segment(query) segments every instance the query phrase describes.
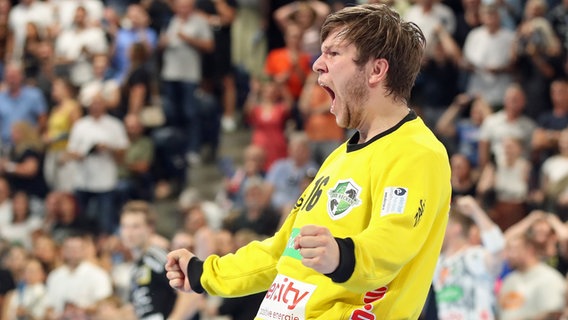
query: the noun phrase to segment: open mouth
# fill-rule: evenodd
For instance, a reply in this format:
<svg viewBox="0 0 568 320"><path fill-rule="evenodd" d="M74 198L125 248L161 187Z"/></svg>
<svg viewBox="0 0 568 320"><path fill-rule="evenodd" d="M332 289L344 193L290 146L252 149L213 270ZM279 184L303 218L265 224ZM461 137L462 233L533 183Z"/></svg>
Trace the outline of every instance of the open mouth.
<svg viewBox="0 0 568 320"><path fill-rule="evenodd" d="M330 96L333 102L335 99L335 94L333 90L327 86L323 84L320 83L320 86L327 91L327 92Z"/></svg>

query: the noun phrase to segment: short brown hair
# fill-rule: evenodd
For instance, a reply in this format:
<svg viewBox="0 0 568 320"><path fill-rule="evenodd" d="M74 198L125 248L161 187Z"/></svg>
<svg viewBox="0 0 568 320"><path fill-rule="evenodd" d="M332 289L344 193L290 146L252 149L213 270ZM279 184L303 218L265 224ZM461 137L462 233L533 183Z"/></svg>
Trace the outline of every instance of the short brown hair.
<svg viewBox="0 0 568 320"><path fill-rule="evenodd" d="M403 21L399 14L384 4L365 4L360 6L348 7L328 16L321 29L321 38L322 42L333 32L339 29L344 39L357 48L359 56L355 62L358 66L362 66L372 59L382 58L388 61L389 67L385 85L389 95L393 94L395 100L408 100L415 80L420 68L426 40L422 32L416 24Z"/></svg>
<svg viewBox="0 0 568 320"><path fill-rule="evenodd" d="M152 208L148 202L140 200L130 200L122 207L121 216L132 213L142 213L144 216L147 224L153 227L155 224L155 214Z"/></svg>

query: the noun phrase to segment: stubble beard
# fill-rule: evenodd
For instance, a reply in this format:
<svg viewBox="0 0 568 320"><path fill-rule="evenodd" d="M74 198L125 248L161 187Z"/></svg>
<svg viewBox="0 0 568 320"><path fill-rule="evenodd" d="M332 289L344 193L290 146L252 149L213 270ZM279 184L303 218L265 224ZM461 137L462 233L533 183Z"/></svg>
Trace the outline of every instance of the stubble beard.
<svg viewBox="0 0 568 320"><path fill-rule="evenodd" d="M361 121L363 116L363 105L369 100L369 94L365 81L366 77L362 69L358 73L353 76L346 87L344 114L343 124L345 128L350 128L348 129L356 128Z"/></svg>

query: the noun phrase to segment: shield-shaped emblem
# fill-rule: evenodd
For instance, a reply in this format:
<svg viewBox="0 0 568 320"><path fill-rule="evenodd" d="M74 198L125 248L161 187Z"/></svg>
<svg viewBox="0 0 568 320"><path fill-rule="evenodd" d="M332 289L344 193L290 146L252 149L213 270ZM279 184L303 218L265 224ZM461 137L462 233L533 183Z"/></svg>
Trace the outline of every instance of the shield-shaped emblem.
<svg viewBox="0 0 568 320"><path fill-rule="evenodd" d="M361 188L351 179L346 180L342 180L337 183L334 188L328 191L328 200L327 205L328 213L333 220L338 220L346 215L354 208L360 205L362 201L360 198Z"/></svg>

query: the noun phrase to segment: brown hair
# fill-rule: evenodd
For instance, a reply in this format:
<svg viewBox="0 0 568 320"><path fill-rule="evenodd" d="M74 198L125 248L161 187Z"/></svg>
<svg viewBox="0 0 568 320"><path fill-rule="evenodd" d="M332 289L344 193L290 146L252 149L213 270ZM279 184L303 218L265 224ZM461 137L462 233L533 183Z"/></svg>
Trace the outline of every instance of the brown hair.
<svg viewBox="0 0 568 320"><path fill-rule="evenodd" d="M384 59L388 61L389 67L385 86L389 95L393 94L395 100L408 100L415 80L420 68L426 40L422 32L416 24L403 21L399 14L384 4L365 4L360 6L348 7L328 16L321 29L321 39L322 43L333 31L340 30L340 35L350 44L354 44L358 51L359 56L355 63L361 67L372 59Z"/></svg>
<svg viewBox="0 0 568 320"><path fill-rule="evenodd" d="M155 224L155 214L152 208L148 202L140 200L131 200L126 203L122 208L121 215L122 216L126 214L136 213L140 213L144 215L147 224L153 227Z"/></svg>

